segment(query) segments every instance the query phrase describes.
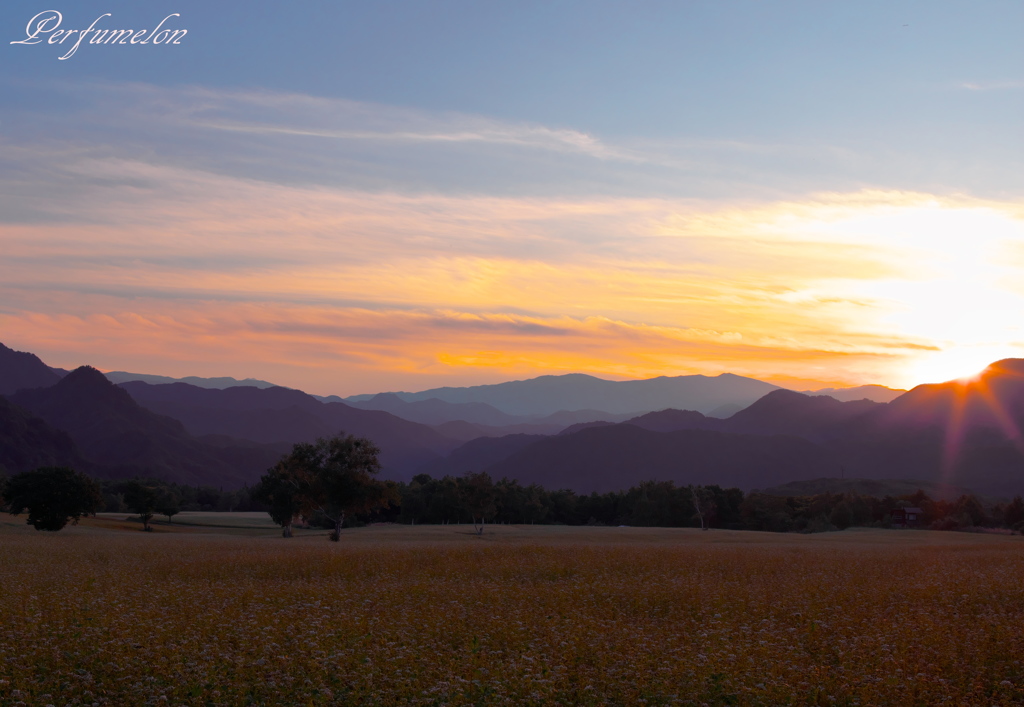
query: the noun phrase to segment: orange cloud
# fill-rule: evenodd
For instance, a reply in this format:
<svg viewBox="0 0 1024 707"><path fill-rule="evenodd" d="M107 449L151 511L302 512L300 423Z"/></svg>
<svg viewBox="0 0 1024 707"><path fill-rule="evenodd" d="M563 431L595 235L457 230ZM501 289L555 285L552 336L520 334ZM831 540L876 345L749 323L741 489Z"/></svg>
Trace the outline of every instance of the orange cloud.
<svg viewBox="0 0 1024 707"><path fill-rule="evenodd" d="M1009 347L1022 340L1004 315L1021 302L995 275L1017 282L1020 264L990 257L1024 238L1020 206L930 195L878 192L821 195L800 202L719 205L674 200L416 196L270 184L187 169L88 156L68 161L67 171L94 180L93 190L49 207L48 220L0 227L3 343L38 352L55 365L78 363L175 375L255 376L319 392L346 393L470 383L576 370L616 377L733 372L767 379L912 385L913 362L946 347L971 344L989 333ZM963 304L976 315L950 332L948 312Z"/></svg>

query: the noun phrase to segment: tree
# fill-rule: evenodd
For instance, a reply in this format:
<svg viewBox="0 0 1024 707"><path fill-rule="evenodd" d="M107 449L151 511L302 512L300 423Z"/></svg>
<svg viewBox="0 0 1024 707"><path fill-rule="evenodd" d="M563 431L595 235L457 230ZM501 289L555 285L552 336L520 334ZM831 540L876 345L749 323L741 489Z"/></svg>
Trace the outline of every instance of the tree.
<svg viewBox="0 0 1024 707"><path fill-rule="evenodd" d="M461 501L466 510L470 513L474 528L479 535L483 534L486 518L494 515L497 510L496 502L497 491L491 477L485 472L469 472L462 478L461 491ZM480 522L477 524L478 517Z"/></svg>
<svg viewBox="0 0 1024 707"><path fill-rule="evenodd" d="M26 509L30 512L27 522L38 530L59 531L70 521L76 525L81 516L93 513L102 508L103 500L100 488L92 479L67 467L43 467L33 471L21 473L9 478L4 486L3 494L10 513L17 516Z"/></svg>
<svg viewBox="0 0 1024 707"><path fill-rule="evenodd" d="M844 500L834 506L829 516L829 522L839 530L844 530L850 527L853 523L853 512L849 504Z"/></svg>
<svg viewBox="0 0 1024 707"><path fill-rule="evenodd" d="M692 501L696 514L699 519L702 530L708 530L705 520L706 516L710 516L715 511L715 506L713 494L709 489L702 486L690 486Z"/></svg>
<svg viewBox="0 0 1024 707"><path fill-rule="evenodd" d="M1024 520L1024 500L1017 494L1004 510L1004 526L1012 528Z"/></svg>
<svg viewBox="0 0 1024 707"><path fill-rule="evenodd" d="M292 528L293 520L304 509L300 497L303 492L308 493L308 482L296 467L291 456L283 458L263 476L251 492L251 498L268 506L268 512L274 522L282 527L282 537L287 538L293 537Z"/></svg>
<svg viewBox="0 0 1024 707"><path fill-rule="evenodd" d="M152 488L144 485L137 481L129 481L122 486L125 502L130 511L137 513L144 526L144 531L152 531L149 522L153 517L158 501L157 492Z"/></svg>
<svg viewBox="0 0 1024 707"><path fill-rule="evenodd" d="M297 443L290 454L285 456L261 480L260 484L281 494L280 518L289 510L285 492L289 493L297 511L308 518L319 512L335 525L329 539L337 542L346 517L353 514L365 513L399 502L397 487L393 484L382 483L373 478L380 470L379 456L380 450L368 439L340 433L332 438L320 438L314 443Z"/></svg>
<svg viewBox="0 0 1024 707"><path fill-rule="evenodd" d="M170 491L166 490L160 494L155 507L156 512L167 517L170 524L173 516L181 512L180 499Z"/></svg>

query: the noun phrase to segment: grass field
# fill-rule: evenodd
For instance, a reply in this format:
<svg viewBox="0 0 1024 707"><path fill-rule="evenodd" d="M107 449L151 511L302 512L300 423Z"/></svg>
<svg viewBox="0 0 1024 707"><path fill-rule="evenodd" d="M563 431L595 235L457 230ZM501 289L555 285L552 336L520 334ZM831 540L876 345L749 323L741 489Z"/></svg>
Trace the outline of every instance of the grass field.
<svg viewBox="0 0 1024 707"><path fill-rule="evenodd" d="M1003 705L1024 704L1024 538L952 533L864 530L810 536L674 529L496 526L479 539L468 526L377 526L346 531L338 544L316 531L286 541L261 519L198 514L147 534L121 516L94 518L55 534L36 533L19 518L0 518L0 705L92 704L129 705L474 705L478 704Z"/></svg>

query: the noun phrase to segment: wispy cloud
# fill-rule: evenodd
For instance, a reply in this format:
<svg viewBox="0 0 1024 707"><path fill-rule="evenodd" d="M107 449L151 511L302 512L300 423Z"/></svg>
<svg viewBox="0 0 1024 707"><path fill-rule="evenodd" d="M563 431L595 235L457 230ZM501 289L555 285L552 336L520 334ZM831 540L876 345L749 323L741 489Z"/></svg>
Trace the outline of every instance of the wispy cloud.
<svg viewBox="0 0 1024 707"><path fill-rule="evenodd" d="M577 131L295 95L129 86L92 87L80 111L81 127L52 138L43 125L0 137L0 328L7 344L49 355L54 364L75 365L84 351L97 366L181 374L255 376L326 393L465 382L574 370L619 377L729 371L762 377L908 385L920 354L956 345L1010 345L1024 338L1014 327L1024 305L1019 244L1024 241L1024 209L1018 201L892 189L837 189L777 197L701 198L683 188L670 195L604 182L601 189L510 189L487 181L494 172L528 166L517 178L561 170L558 185L599 174L646 179L669 162L657 163L655 144L626 148ZM785 146L693 141L667 150L713 161L725 153L764 157L786 152ZM468 186L451 190L409 175L447 170Z"/></svg>
<svg viewBox="0 0 1024 707"><path fill-rule="evenodd" d="M962 82L957 84L958 88L973 91L987 91L1014 90L1024 88L1024 80L990 80L992 81Z"/></svg>
<svg viewBox="0 0 1024 707"><path fill-rule="evenodd" d="M1014 335L994 326L1020 303L1006 290L992 289L993 275L1016 267L1000 260L1001 248L1024 239L1020 205L902 192L825 194L799 201L726 205L663 199L586 199L416 195L277 185L178 167L83 154L44 162L93 179L90 190L38 208L55 210L51 221L3 227L2 298L7 306L0 325L23 348L61 351L79 339L84 350L119 352L94 363L109 368L140 368L139 359L160 361L164 371L222 373L233 358L259 357L242 373L318 390L344 392L394 373L427 385L541 372L580 370L617 377L728 370L762 377L904 384L899 366L947 342L948 320L927 317L933 300L952 296L945 311L977 308L960 336Z"/></svg>

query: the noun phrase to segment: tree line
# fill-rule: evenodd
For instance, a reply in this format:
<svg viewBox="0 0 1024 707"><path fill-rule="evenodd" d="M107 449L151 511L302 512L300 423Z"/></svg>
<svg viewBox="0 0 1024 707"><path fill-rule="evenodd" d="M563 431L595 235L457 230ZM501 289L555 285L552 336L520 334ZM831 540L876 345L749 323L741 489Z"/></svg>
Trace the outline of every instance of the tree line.
<svg viewBox="0 0 1024 707"><path fill-rule="evenodd" d="M340 436L296 445L252 487L229 491L149 480L97 481L67 468L42 468L0 480L0 507L15 515L29 510L28 523L41 530L57 530L85 515L103 511L136 513L147 530L154 515L165 515L169 522L182 510L265 511L282 527L283 536L291 536L293 524L331 529L331 540L339 539L342 527L380 522L411 524L470 524L481 534L487 524L541 524L713 528L783 532L819 532L856 527L891 527L893 510L905 507L921 508L919 527L946 530L986 527L1024 531L1024 502L1021 497L989 507L970 494L953 501L931 499L923 490L906 496L871 497L850 492L784 497L711 485L676 486L673 482L646 481L625 491L579 494L567 489L552 490L507 479L493 480L485 471L436 478L420 473L408 483L377 480L379 449L364 437Z"/></svg>

